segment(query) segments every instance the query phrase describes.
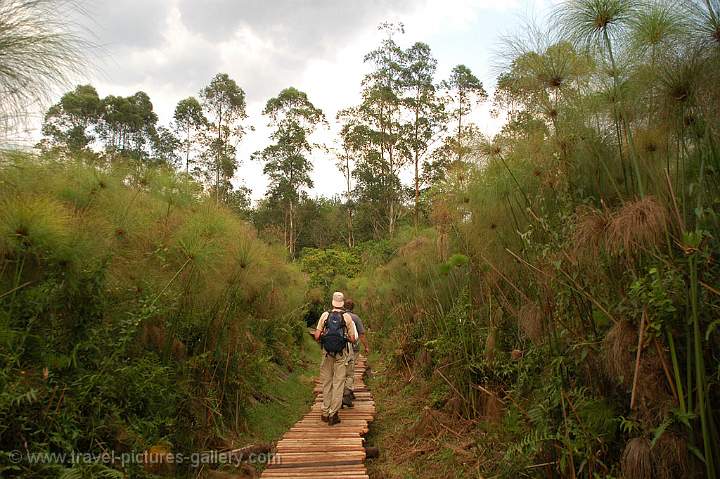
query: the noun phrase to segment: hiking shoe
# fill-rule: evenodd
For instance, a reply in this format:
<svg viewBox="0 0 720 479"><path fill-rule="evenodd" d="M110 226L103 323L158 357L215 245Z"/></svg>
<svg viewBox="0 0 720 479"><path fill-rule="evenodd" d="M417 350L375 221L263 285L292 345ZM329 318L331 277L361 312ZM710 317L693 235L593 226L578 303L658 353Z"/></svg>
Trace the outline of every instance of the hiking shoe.
<svg viewBox="0 0 720 479"><path fill-rule="evenodd" d="M334 415L329 417L328 423L330 426L340 423L341 421L337 412Z"/></svg>
<svg viewBox="0 0 720 479"><path fill-rule="evenodd" d="M329 420L328 416L324 415L321 415L321 421L324 422L328 422Z"/></svg>
<svg viewBox="0 0 720 479"><path fill-rule="evenodd" d="M353 408L353 403L351 398L349 397L351 396L344 396L342 402L342 407Z"/></svg>

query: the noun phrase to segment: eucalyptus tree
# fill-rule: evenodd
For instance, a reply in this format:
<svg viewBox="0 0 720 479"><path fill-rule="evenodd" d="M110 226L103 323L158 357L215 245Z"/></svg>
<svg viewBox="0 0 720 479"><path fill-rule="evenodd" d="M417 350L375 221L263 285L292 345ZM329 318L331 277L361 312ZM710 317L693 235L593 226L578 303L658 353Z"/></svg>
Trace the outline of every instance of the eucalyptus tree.
<svg viewBox="0 0 720 479"><path fill-rule="evenodd" d="M59 102L49 108L45 115L41 131L44 137L40 144L43 151L54 150L63 150L70 154L77 154L88 150L95 138L93 128L97 123L102 112L102 103L95 88L90 85L79 85L75 89L64 94Z"/></svg>
<svg viewBox="0 0 720 479"><path fill-rule="evenodd" d="M296 209L303 189L313 187L310 175L312 164L308 156L312 153L314 147L309 138L319 124L325 122L325 117L322 111L312 104L306 94L292 87L280 91L279 96L269 99L262 113L269 118L269 126L274 129L271 138L274 142L252 156L264 162L264 172L269 178L269 188L268 195L280 199L286 208L284 217L285 243L291 256L294 257L297 238Z"/></svg>
<svg viewBox="0 0 720 479"><path fill-rule="evenodd" d="M152 139L152 153L151 160L163 164L173 167L177 167L181 160L179 153L181 150L181 142L170 128L164 126L160 126L156 129L156 133Z"/></svg>
<svg viewBox="0 0 720 479"><path fill-rule="evenodd" d="M353 134L355 125L351 121L342 125L340 131L341 145L337 148L335 153L336 159L336 165L339 171L343 174L345 190L344 192L347 223L346 241L349 248L354 247L353 214L353 184L352 180L356 162L356 153ZM340 121L347 117L352 118L352 115L348 115L349 110L343 110L338 113L337 120Z"/></svg>
<svg viewBox="0 0 720 479"><path fill-rule="evenodd" d="M419 223L420 205L420 168L425 156L440 132L445 129L446 119L445 104L434 83L437 61L432 55L430 48L426 43L417 42L403 52L402 87L405 93L402 99L403 104L409 113L410 119L405 126L406 134L403 136L414 167L414 220L416 229Z"/></svg>
<svg viewBox="0 0 720 479"><path fill-rule="evenodd" d="M405 32L402 24L383 23L378 28L386 34L379 47L368 53L364 58L365 63L371 64L372 70L364 78L362 84L362 102L355 110L356 118L369 129L366 138L374 144L377 149L378 157L373 157L372 162L379 162L382 166L378 171L386 188L382 193L383 199L387 209L387 232L390 236L394 235L397 220L400 214L399 206L401 194L398 177L407 157L401 137L403 128L402 122L403 64L403 51L393 38L395 34ZM364 156L363 161L369 159Z"/></svg>
<svg viewBox="0 0 720 479"><path fill-rule="evenodd" d="M142 160L149 158L149 149L157 135L156 125L158 121L158 116L154 111L152 102L145 92L140 91L128 97L109 95L101 100L101 112L97 128L100 139L104 142L106 152L113 158L118 154Z"/></svg>
<svg viewBox="0 0 720 479"><path fill-rule="evenodd" d="M458 160L461 161L463 154L463 117L471 113L473 105L486 100L488 96L481 82L467 66L461 64L454 67L448 79L442 83L447 90L451 101L454 107L450 115L457 121L456 138Z"/></svg>
<svg viewBox="0 0 720 479"><path fill-rule="evenodd" d="M341 144L336 155L338 168L344 176L347 217L347 241L349 248L355 244L355 233L354 216L357 207L367 207L368 203L361 203L356 201L361 192L362 185L353 184L358 166L362 166L372 151L379 155L380 147L374 140L376 134L363 120L357 108L349 108L338 112L337 119L341 124L340 136ZM374 200L381 201L378 196Z"/></svg>
<svg viewBox="0 0 720 479"><path fill-rule="evenodd" d="M192 153L197 151L199 147L202 135L208 126L208 121L203 111L202 105L196 98L192 96L179 101L174 111L173 120L173 127L175 134L182 138L179 142L184 154L185 172L189 173L190 158Z"/></svg>
<svg viewBox="0 0 720 479"><path fill-rule="evenodd" d="M216 202L221 201L221 190L225 191L229 189L229 181L237 170L236 145L245 133L242 123L247 117L245 93L229 75L224 73L219 73L211 80L210 84L201 90L200 95L203 108L208 117L208 149L206 156L208 167L206 174L208 181L214 176L214 182L213 186Z"/></svg>

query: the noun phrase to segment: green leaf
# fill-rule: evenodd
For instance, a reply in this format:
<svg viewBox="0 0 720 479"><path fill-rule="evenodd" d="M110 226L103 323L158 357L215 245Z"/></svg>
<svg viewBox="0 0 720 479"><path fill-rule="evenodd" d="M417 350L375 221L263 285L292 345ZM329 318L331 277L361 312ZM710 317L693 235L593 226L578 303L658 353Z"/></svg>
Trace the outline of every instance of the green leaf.
<svg viewBox="0 0 720 479"><path fill-rule="evenodd" d="M654 447L656 443L669 426L673 423L672 417L668 416L663 421L655 430L654 436L651 442L651 448Z"/></svg>

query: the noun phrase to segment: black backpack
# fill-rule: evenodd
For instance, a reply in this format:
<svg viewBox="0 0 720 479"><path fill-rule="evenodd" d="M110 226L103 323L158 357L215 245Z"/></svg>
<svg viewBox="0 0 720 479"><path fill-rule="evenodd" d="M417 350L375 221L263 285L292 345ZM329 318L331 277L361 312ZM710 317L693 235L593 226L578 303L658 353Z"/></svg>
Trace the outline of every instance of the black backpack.
<svg viewBox="0 0 720 479"><path fill-rule="evenodd" d="M347 329L344 317L344 311L330 311L324 325L320 341L323 348L327 353L334 355L340 353L347 348L348 341L346 332Z"/></svg>

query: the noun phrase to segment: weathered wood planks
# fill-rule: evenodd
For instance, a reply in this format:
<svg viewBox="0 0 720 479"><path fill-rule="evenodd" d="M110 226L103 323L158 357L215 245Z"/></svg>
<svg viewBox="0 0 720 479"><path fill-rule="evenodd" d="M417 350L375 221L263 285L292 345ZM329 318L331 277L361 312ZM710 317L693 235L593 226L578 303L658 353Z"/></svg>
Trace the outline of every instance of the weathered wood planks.
<svg viewBox="0 0 720 479"><path fill-rule="evenodd" d="M335 478L342 479L369 479L365 465L364 435L368 432L368 424L374 419L375 405L371 394L364 382L364 376L367 364L365 358L359 355L356 359L355 368L355 399L353 409L344 408L339 412L341 423L331 426L321 420L322 391L317 379L315 390L316 398L311 410L286 433L277 444L276 452L270 465L263 472L260 478L295 479Z"/></svg>

